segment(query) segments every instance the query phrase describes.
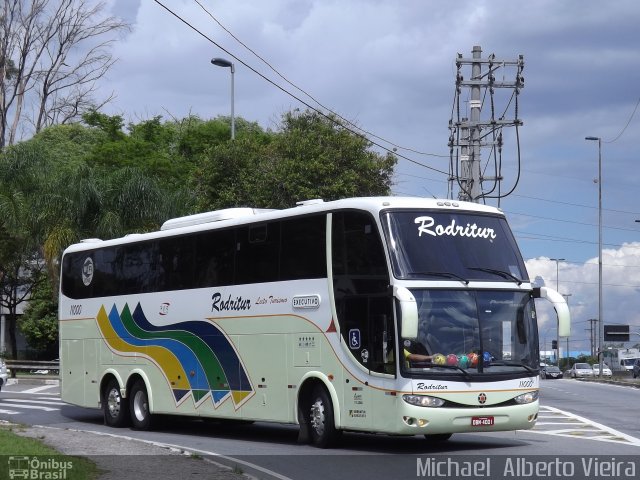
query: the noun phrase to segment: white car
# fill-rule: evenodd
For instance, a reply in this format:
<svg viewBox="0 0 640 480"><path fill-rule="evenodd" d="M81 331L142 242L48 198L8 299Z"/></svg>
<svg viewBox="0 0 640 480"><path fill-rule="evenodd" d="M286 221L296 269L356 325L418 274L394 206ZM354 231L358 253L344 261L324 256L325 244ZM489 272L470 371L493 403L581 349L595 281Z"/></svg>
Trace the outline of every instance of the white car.
<svg viewBox="0 0 640 480"><path fill-rule="evenodd" d="M604 364L603 363L602 376L605 377L612 377L612 372L608 365ZM594 377L595 377L599 376L600 370L600 366L598 363L594 364L593 365L593 373Z"/></svg>
<svg viewBox="0 0 640 480"><path fill-rule="evenodd" d="M6 383L9 376L9 373L6 367L4 360L0 359L0 390Z"/></svg>
<svg viewBox="0 0 640 480"><path fill-rule="evenodd" d="M594 373L591 365L587 363L575 363L570 371L570 377L575 378L594 377Z"/></svg>

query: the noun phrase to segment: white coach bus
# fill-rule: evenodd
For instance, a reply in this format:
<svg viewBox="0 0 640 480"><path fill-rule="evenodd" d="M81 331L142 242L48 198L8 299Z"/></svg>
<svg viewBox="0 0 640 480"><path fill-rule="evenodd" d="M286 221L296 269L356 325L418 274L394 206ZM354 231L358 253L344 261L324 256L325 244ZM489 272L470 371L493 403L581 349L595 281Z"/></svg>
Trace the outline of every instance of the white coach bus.
<svg viewBox="0 0 640 480"><path fill-rule="evenodd" d="M521 256L503 213L494 207L444 200L385 197L348 199L330 202L308 201L287 210L229 209L168 220L159 231L111 240L85 240L66 249L62 259L59 311L62 400L72 404L102 409L106 425L149 429L155 413L300 424L300 438L321 447L329 446L341 431L377 432L398 435L423 435L432 440L446 440L454 433L533 428L538 415L539 361L535 298L546 297L556 309L561 337L569 334L569 313L563 297L549 288L533 289Z"/></svg>

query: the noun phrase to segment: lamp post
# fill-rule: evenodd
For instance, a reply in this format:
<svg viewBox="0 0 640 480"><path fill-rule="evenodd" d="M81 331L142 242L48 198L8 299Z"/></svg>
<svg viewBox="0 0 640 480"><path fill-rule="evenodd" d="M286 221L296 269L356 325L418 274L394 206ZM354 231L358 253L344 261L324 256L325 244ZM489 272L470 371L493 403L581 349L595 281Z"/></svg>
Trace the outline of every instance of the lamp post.
<svg viewBox="0 0 640 480"><path fill-rule="evenodd" d="M556 263L556 291L560 292L559 291L559 262L564 261L566 260L563 258L552 258L549 260L557 262ZM559 329L559 325L558 325L556 337L557 354L557 358L558 368L560 365L559 361L560 359L560 344Z"/></svg>
<svg viewBox="0 0 640 480"><path fill-rule="evenodd" d="M602 300L602 160L601 149L602 141L600 137L588 136L584 140L598 142L598 244L599 248L598 271L598 306L599 336L598 341L599 375L602 376L603 363L603 340L604 334Z"/></svg>
<svg viewBox="0 0 640 480"><path fill-rule="evenodd" d="M235 133L234 110L234 78L235 68L233 63L225 59L221 58L213 58L211 61L212 64L217 66L226 68L230 68L231 76L231 139L234 140L235 138Z"/></svg>
<svg viewBox="0 0 640 480"><path fill-rule="evenodd" d="M569 336L567 336L566 339L566 356L567 360L566 365L568 366L570 356L569 343ZM573 295L570 293L566 294L562 294L562 295L567 303L567 306L569 306L569 297Z"/></svg>

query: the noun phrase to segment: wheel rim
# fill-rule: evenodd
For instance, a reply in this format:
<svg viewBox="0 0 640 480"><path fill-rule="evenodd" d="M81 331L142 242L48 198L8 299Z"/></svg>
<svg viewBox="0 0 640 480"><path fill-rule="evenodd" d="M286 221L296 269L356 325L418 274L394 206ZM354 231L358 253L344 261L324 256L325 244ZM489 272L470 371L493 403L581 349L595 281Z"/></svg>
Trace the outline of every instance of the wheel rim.
<svg viewBox="0 0 640 480"><path fill-rule="evenodd" d="M311 406L311 413L310 417L311 425L314 431L318 436L322 436L324 434L325 426L325 407L321 400L317 399Z"/></svg>
<svg viewBox="0 0 640 480"><path fill-rule="evenodd" d="M109 414L112 418L116 418L119 416L121 407L121 399L119 391L114 388L109 391L107 399L107 405Z"/></svg>
<svg viewBox="0 0 640 480"><path fill-rule="evenodd" d="M133 404L133 409L135 417L140 421L144 421L148 413L148 404L146 399L146 395L141 391L137 391L134 397Z"/></svg>

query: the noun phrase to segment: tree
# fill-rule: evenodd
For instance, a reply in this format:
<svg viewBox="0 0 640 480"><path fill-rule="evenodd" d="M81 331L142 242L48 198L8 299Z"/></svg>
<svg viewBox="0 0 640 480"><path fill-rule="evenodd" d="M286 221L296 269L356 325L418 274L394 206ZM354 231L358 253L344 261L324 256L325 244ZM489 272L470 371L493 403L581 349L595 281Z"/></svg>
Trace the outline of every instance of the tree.
<svg viewBox="0 0 640 480"><path fill-rule="evenodd" d="M99 99L94 98L96 83L111 67L115 61L109 51L115 35L127 29L129 25L116 18L103 15L104 4L88 0L5 0L3 9L0 13L0 148L15 143L20 130L27 130L25 123L30 123L33 131L37 133L46 126L71 121L89 107L101 107L113 97Z"/></svg>
<svg viewBox="0 0 640 480"><path fill-rule="evenodd" d="M39 352L43 359L49 360L58 356L58 301L47 276L44 272L40 272L38 276L38 280L30 298L28 306L19 322L19 326L27 341L29 347Z"/></svg>
<svg viewBox="0 0 640 480"><path fill-rule="evenodd" d="M6 148L0 155L0 300L7 312L9 355L16 356L16 331L18 306L27 301L43 276L39 275L46 266L53 293L57 291L58 260L64 248L84 238L93 237L112 238L135 232L154 230L167 218L184 214L180 207L185 203L177 200L183 194L181 190L169 191L161 189L157 180L132 167L122 168L110 171L92 167L83 158L82 150L69 148L70 152L76 151L80 157L58 158L55 149L48 142L64 139L68 147L73 142L63 134L69 133L69 127L53 127L60 136L46 131L30 140ZM82 142L99 143L93 135L76 135L78 131L72 131L73 136Z"/></svg>
<svg viewBox="0 0 640 480"><path fill-rule="evenodd" d="M348 197L384 195L389 193L396 159L393 155L388 154L384 156L370 150L372 145L368 140L342 127L336 119L330 119L312 111L290 113L283 114L278 132L263 132L259 135L248 136L213 147L207 159L203 161L194 178L194 185L198 192L201 209L215 209L241 205L269 208L287 208L295 205L297 201L315 198L330 200Z"/></svg>
<svg viewBox="0 0 640 480"><path fill-rule="evenodd" d="M16 358L16 329L19 306L28 300L32 290L38 284L37 277L44 267L39 250L38 240L41 229L37 214L33 209L30 201L39 191L38 185L43 177L45 171L42 167L41 158L31 144L16 146L5 152L0 159L0 304L6 312L6 321L9 344L9 356Z"/></svg>

